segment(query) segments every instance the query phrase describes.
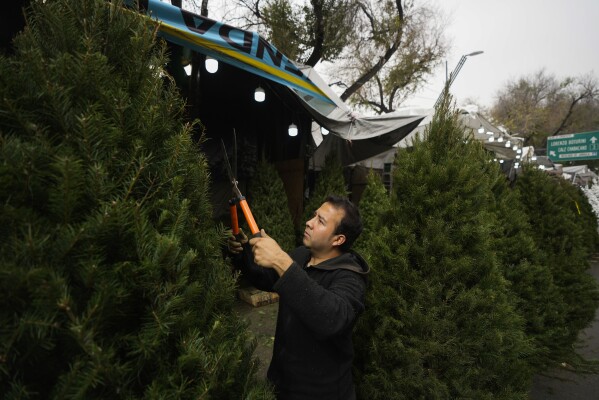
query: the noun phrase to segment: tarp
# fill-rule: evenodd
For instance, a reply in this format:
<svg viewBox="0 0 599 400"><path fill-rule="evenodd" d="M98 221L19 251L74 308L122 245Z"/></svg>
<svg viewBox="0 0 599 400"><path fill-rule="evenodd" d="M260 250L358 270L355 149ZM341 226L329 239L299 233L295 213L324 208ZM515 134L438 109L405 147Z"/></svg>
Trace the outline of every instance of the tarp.
<svg viewBox="0 0 599 400"><path fill-rule="evenodd" d="M338 146L345 146L349 153L355 153L350 159L360 158L357 153L372 154L382 149L388 150L387 143L408 134L406 126L411 126L412 121L395 115L387 114L381 116L363 117L354 114L344 102L334 93L313 68L292 61L255 32L243 30L190 12L157 0L146 0L140 2L142 9L159 24L159 33L167 40L286 86L296 94L306 109L319 124L327 128L332 134L348 140L372 139L380 136L391 135L387 138L368 142L355 143L352 148L349 142ZM370 149L355 150L364 146L374 146ZM131 6L133 1L129 0L125 3ZM381 143L386 143L381 149Z"/></svg>
<svg viewBox="0 0 599 400"><path fill-rule="evenodd" d="M357 134L353 135L354 139L350 140L334 135L327 135L315 151L309 162L309 169L320 170L324 165L326 156L332 153L336 154L339 159L344 166L352 165L381 154L388 154L389 151L395 151L394 145L416 128L424 117L420 116L401 117L395 115L391 115L379 123L376 121L363 120L360 122L362 126L369 123L373 126L377 126L381 130L386 128L388 132L375 137L367 135L363 135L367 138L360 138Z"/></svg>

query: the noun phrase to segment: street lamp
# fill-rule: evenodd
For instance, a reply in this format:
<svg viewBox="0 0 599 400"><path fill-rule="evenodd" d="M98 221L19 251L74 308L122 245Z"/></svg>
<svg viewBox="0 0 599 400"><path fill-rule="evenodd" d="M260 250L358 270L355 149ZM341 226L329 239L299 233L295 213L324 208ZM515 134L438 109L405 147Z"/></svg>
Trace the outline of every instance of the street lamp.
<svg viewBox="0 0 599 400"><path fill-rule="evenodd" d="M447 63L446 66L446 81L444 90L440 94L435 104L434 105L434 109L438 106L442 100L446 92L449 92L450 87L455 80L459 72L463 66L466 61L467 57L475 56L483 53L483 51L475 51L468 54L462 56L456 67L454 69L448 77L447 72Z"/></svg>

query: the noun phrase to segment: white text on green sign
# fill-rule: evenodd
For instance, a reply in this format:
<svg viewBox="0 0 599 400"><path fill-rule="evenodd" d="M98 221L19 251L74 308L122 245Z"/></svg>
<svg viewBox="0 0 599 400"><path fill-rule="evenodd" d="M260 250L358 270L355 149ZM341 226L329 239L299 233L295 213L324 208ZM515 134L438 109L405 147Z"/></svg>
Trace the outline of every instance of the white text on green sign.
<svg viewBox="0 0 599 400"><path fill-rule="evenodd" d="M564 161L599 159L599 131L580 133L549 137L547 141L547 153L550 159L555 162Z"/></svg>

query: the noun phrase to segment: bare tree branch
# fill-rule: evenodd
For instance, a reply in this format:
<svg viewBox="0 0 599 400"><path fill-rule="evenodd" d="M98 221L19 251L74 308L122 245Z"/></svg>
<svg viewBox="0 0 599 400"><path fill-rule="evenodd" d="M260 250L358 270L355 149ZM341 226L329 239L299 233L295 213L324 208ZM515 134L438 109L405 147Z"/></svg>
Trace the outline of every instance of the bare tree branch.
<svg viewBox="0 0 599 400"><path fill-rule="evenodd" d="M399 23L400 25L394 41L392 45L377 62L342 93L341 99L345 101L352 95L358 91L362 86L376 75L397 51L401 43L403 35L404 11L400 0L396 0L396 5L398 13Z"/></svg>

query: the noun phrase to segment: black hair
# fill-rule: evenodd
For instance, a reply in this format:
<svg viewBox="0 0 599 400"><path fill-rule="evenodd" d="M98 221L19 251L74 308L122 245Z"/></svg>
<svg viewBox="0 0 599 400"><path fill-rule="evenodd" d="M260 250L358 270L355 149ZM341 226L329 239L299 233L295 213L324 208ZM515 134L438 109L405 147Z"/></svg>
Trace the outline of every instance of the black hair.
<svg viewBox="0 0 599 400"><path fill-rule="evenodd" d="M326 198L325 203L329 203L338 209L342 209L344 211L344 215L337 227L334 234L343 234L347 240L340 246L340 250L345 252L349 250L362 231L363 227L359 211L358 209L348 198L336 195L330 195Z"/></svg>

